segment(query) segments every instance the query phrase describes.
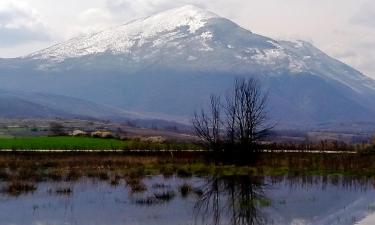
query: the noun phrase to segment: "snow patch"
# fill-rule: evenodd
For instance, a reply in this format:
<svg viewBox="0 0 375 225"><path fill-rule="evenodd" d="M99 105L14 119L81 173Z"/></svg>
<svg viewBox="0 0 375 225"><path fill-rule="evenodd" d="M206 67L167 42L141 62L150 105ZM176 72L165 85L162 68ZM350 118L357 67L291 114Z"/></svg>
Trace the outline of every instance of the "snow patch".
<svg viewBox="0 0 375 225"><path fill-rule="evenodd" d="M193 56L189 56L188 59L188 61L193 61L197 60L197 57Z"/></svg>
<svg viewBox="0 0 375 225"><path fill-rule="evenodd" d="M268 49L261 51L251 57L251 58L256 60L261 63L266 64L275 64L277 59L278 60L279 60L287 58L287 54L283 51L279 49Z"/></svg>
<svg viewBox="0 0 375 225"><path fill-rule="evenodd" d="M197 50L201 51L206 52L214 51L215 50L207 45L205 45Z"/></svg>
<svg viewBox="0 0 375 225"><path fill-rule="evenodd" d="M208 31L209 32L205 32L201 34L201 36L203 39L207 39L211 40L213 38L213 34L212 33Z"/></svg>
<svg viewBox="0 0 375 225"><path fill-rule="evenodd" d="M284 49L283 48L280 44L275 41L268 40L270 41L266 41L271 44L276 48L280 49Z"/></svg>
<svg viewBox="0 0 375 225"><path fill-rule="evenodd" d="M289 68L290 72L295 73L299 73L303 72L306 68L306 66L304 62L303 61L295 60L290 60L289 64Z"/></svg>

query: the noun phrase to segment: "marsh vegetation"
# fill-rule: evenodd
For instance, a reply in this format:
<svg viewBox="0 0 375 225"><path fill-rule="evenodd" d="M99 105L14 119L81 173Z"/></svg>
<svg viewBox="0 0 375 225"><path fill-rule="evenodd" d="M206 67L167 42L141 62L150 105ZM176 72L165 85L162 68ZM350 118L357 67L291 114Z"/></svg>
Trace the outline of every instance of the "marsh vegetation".
<svg viewBox="0 0 375 225"><path fill-rule="evenodd" d="M145 186L142 182L143 177L161 175L168 177L175 176L185 178L211 176L229 176L234 175L279 177L277 176L301 177L324 176L330 178L341 176L356 178L370 178L375 177L375 155L347 154L324 154L296 153L292 154L286 153L262 153L254 164L248 165L239 165L229 164L208 159L209 154L202 152L176 152L172 155L168 152L132 153L76 153L72 152L62 153L9 153L0 154L0 180L9 184L34 184L40 182L73 182L83 178L95 179L106 182L111 185L116 186L124 181L134 192L141 192L145 190ZM180 188L183 193L191 192L192 188L187 185ZM163 188L164 184L158 184L153 188Z"/></svg>
<svg viewBox="0 0 375 225"><path fill-rule="evenodd" d="M182 223L192 225L210 224L215 225L227 225L292 224L294 219L302 219L307 222L318 224L354 224L373 212L373 205L375 198L373 187L375 180L374 156L335 154L330 155L302 153L298 154L274 153L261 154L255 165L242 166L220 163L206 159L202 153L186 152L171 156L167 153L139 153L130 155L121 153L6 153L0 154L0 183L1 189L0 218L7 223L19 225L27 224L15 212L22 211L25 221L46 224L54 222L66 224L123 224L171 224Z"/></svg>

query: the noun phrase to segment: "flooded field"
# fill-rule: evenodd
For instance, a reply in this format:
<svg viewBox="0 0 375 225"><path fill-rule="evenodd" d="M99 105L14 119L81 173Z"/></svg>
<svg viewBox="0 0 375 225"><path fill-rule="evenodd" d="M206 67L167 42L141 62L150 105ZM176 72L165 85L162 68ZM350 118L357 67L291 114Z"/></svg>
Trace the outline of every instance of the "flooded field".
<svg viewBox="0 0 375 225"><path fill-rule="evenodd" d="M184 178L156 176L143 178L140 184L127 184L124 180L114 184L93 179L84 179L74 182L44 182L37 184L37 189L17 195L2 194L0 198L0 212L1 224L30 225L28 224L43 225L51 224L110 225L158 224L162 225L175 224L280 224L355 224L375 212L375 193L373 187L370 183L361 183L339 178L334 183L325 181L320 177L315 177L303 179L282 177L275 180L268 178L256 178L244 176L234 176L219 178Z"/></svg>
<svg viewBox="0 0 375 225"><path fill-rule="evenodd" d="M41 154L5 154L0 157L0 224L9 225L74 225L141 225L145 224L176 225L267 224L287 225L312 224L320 225L329 224L373 224L375 211L375 180L369 173L365 176L350 175L338 172L349 169L341 166L331 164L331 168L320 166L327 172L318 174L296 173L294 166L299 163L305 162L307 158L288 158L284 155L278 156L272 164L280 166L269 172L269 156L257 166L239 166L215 164L200 159L193 155L181 157L153 156L142 157L107 154L103 155ZM284 168L279 167L286 162L290 165ZM314 162L318 162L318 156L305 156L315 158ZM360 173L356 168L352 168L355 173Z"/></svg>

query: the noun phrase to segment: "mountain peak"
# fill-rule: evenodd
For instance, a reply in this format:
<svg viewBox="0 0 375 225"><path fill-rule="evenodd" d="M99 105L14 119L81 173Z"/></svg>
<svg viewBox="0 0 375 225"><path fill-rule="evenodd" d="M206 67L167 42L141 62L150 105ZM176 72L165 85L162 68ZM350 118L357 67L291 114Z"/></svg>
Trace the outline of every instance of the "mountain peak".
<svg viewBox="0 0 375 225"><path fill-rule="evenodd" d="M193 18L195 18L200 17L197 19L208 19L217 17L219 16L214 13L199 7L198 6L189 4L184 6L167 10L155 15L155 16L162 15L170 15L172 14L174 16L183 16Z"/></svg>
<svg viewBox="0 0 375 225"><path fill-rule="evenodd" d="M161 34L169 33L173 33L178 31L193 34L206 25L209 19L220 18L217 15L194 5L185 5L185 6L164 11L148 17L135 20L128 23L93 34L81 36L32 54L24 57L43 59L49 59L61 61L67 58L71 58L94 54L102 53L108 51L115 53L129 53L130 49L135 46L140 46L151 39Z"/></svg>
<svg viewBox="0 0 375 225"><path fill-rule="evenodd" d="M164 11L149 17L137 20L137 21L145 24L146 25L151 25L155 27L163 28L167 30L183 26L188 26L191 33L193 33L203 26L204 26L207 20L219 17L213 13L198 7L194 5L185 5L185 6L172 9Z"/></svg>

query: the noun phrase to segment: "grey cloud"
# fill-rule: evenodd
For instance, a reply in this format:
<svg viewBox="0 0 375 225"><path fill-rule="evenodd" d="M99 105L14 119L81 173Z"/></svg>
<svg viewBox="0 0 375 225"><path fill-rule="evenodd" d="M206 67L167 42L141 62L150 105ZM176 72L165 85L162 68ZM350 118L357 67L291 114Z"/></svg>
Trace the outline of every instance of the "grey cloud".
<svg viewBox="0 0 375 225"><path fill-rule="evenodd" d="M11 45L11 46L21 44L32 41L45 41L50 40L50 36L48 30L44 24L40 21L35 12L29 9L20 6L15 3L8 2L4 4L0 4L0 46Z"/></svg>
<svg viewBox="0 0 375 225"><path fill-rule="evenodd" d="M163 10L181 6L188 4L193 4L204 8L208 3L213 2L210 0L205 1L195 0L177 0L173 1L169 0L106 0L106 4L108 8L111 12L118 13L123 16L130 18L136 16L146 16Z"/></svg>
<svg viewBox="0 0 375 225"><path fill-rule="evenodd" d="M336 50L332 52L335 57L341 60L358 69L365 74L374 78L375 78L375 64L373 63L375 59L375 42L369 42L365 41L360 43L356 43L349 47L345 48L344 47L336 49Z"/></svg>
<svg viewBox="0 0 375 225"><path fill-rule="evenodd" d="M350 20L351 23L366 26L371 27L375 27L375 2L365 2L360 8L360 9Z"/></svg>
<svg viewBox="0 0 375 225"><path fill-rule="evenodd" d="M21 27L21 28L14 29L10 28L11 29L5 28L0 28L0 46L4 46L15 45L31 41L48 41L50 40L50 36L46 33L42 32L39 30L29 30L31 29Z"/></svg>
<svg viewBox="0 0 375 225"><path fill-rule="evenodd" d="M357 55L356 62L357 60L356 66L362 70L365 74L371 76L375 79L375 63L374 65L375 57L375 42L366 42L358 45L357 51Z"/></svg>

